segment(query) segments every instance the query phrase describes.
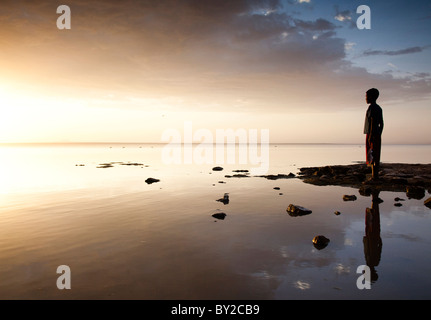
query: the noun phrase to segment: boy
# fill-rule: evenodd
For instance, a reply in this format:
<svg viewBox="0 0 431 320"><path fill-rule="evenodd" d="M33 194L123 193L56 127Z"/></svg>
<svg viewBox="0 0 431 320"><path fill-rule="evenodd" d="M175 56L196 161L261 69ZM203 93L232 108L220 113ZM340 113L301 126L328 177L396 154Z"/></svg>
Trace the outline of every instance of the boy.
<svg viewBox="0 0 431 320"><path fill-rule="evenodd" d="M380 162L381 148L381 137L384 125L383 121L383 117L382 110L380 106L376 104L376 101L379 96L379 91L373 87L366 92L366 100L367 104L370 104L366 113L365 123L364 128L364 134L366 134L366 162L368 166L371 166L372 170L372 179L375 180L379 178L378 174Z"/></svg>

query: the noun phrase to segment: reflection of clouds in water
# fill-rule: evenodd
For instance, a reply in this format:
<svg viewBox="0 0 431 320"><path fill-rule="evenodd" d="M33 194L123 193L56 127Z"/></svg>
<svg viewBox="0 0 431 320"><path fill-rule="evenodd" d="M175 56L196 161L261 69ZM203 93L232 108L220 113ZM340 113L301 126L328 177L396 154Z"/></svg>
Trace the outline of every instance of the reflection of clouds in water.
<svg viewBox="0 0 431 320"><path fill-rule="evenodd" d="M349 274L350 272L350 268L351 267L347 266L344 265L340 263L336 265L334 269L337 274L341 275L345 274Z"/></svg>
<svg viewBox="0 0 431 320"><path fill-rule="evenodd" d="M289 256L288 250L287 246L281 246L279 250L280 252L281 257L286 258L290 257Z"/></svg>
<svg viewBox="0 0 431 320"><path fill-rule="evenodd" d="M346 238L344 241L344 245L349 246L353 246L353 240L350 238Z"/></svg>
<svg viewBox="0 0 431 320"><path fill-rule="evenodd" d="M310 289L310 284L306 282L299 280L294 283L294 285L295 287L301 290L305 290Z"/></svg>
<svg viewBox="0 0 431 320"><path fill-rule="evenodd" d="M272 275L268 272L269 271L264 270L254 273L250 274L254 277L264 279L270 279L276 277Z"/></svg>
<svg viewBox="0 0 431 320"><path fill-rule="evenodd" d="M417 242L424 242L424 238L423 240L421 237L410 234L404 234L396 233L389 231L388 232L384 232L383 235L384 238L398 238L410 241Z"/></svg>

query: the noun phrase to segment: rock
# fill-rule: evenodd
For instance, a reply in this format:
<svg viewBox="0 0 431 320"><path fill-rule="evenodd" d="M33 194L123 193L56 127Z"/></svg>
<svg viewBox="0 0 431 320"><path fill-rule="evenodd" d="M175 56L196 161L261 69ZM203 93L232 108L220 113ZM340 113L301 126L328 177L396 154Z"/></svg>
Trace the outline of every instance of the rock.
<svg viewBox="0 0 431 320"><path fill-rule="evenodd" d="M114 166L110 163L102 163L104 164L100 164L100 165L96 167L99 168L109 168Z"/></svg>
<svg viewBox="0 0 431 320"><path fill-rule="evenodd" d="M406 194L408 198L411 198L419 200L423 198L425 195L425 190L423 187L415 186L408 186L406 189Z"/></svg>
<svg viewBox="0 0 431 320"><path fill-rule="evenodd" d="M398 197L397 197L393 199L395 200L394 201L398 202L399 201L404 201L406 200Z"/></svg>
<svg viewBox="0 0 431 320"><path fill-rule="evenodd" d="M221 171L224 169L222 167L218 166L214 167L211 169L214 171Z"/></svg>
<svg viewBox="0 0 431 320"><path fill-rule="evenodd" d="M287 179L294 178L296 177L296 175L292 173L288 173L290 174L282 174L272 175L274 174L266 175L261 175L257 177L263 177L269 180Z"/></svg>
<svg viewBox="0 0 431 320"><path fill-rule="evenodd" d="M242 172L246 173L250 171L248 170L236 169L238 170L232 170L232 172Z"/></svg>
<svg viewBox="0 0 431 320"><path fill-rule="evenodd" d="M338 215L342 214L338 211L335 211L334 214L338 216Z"/></svg>
<svg viewBox="0 0 431 320"><path fill-rule="evenodd" d="M330 241L329 239L322 235L317 235L319 236L315 236L312 241L316 249L320 250L326 247Z"/></svg>
<svg viewBox="0 0 431 320"><path fill-rule="evenodd" d="M229 194L227 193L225 193L223 198L221 198L215 201L221 202L225 205L229 203Z"/></svg>
<svg viewBox="0 0 431 320"><path fill-rule="evenodd" d="M403 206L402 205L402 203L398 202L397 201L394 205L394 206L399 207Z"/></svg>
<svg viewBox="0 0 431 320"><path fill-rule="evenodd" d="M141 163L133 163L127 162L129 163L120 163L120 165L133 166L142 166L145 164Z"/></svg>
<svg viewBox="0 0 431 320"><path fill-rule="evenodd" d="M159 179L153 178L148 178L144 181L148 184L150 184L155 183L160 181Z"/></svg>
<svg viewBox="0 0 431 320"><path fill-rule="evenodd" d="M317 185L328 185L347 186L360 189L360 195L370 195L370 189L380 191L406 192L408 186L420 187L431 191L431 164L417 164L395 163L381 163L380 179L376 181L369 181L365 179L371 174L371 168L366 166L364 162L350 165L335 165L319 167L308 167L300 168L298 177L306 183ZM418 193L415 197L421 196Z"/></svg>
<svg viewBox="0 0 431 320"><path fill-rule="evenodd" d="M363 196L369 196L371 195L373 190L370 186L362 185L359 189L359 194Z"/></svg>
<svg viewBox="0 0 431 320"><path fill-rule="evenodd" d="M424 205L431 209L431 197L429 198L428 199L424 201Z"/></svg>
<svg viewBox="0 0 431 320"><path fill-rule="evenodd" d="M225 175L225 178L245 178L245 177L249 178L250 176L247 174L236 174L232 175Z"/></svg>
<svg viewBox="0 0 431 320"><path fill-rule="evenodd" d="M343 195L343 200L346 201L353 201L357 200L357 197L354 195Z"/></svg>
<svg viewBox="0 0 431 320"><path fill-rule="evenodd" d="M312 211L308 209L301 206L296 205L292 204L289 204L288 208L286 210L289 214L291 216L295 216L293 217L307 215L312 213Z"/></svg>
<svg viewBox="0 0 431 320"><path fill-rule="evenodd" d="M218 213L216 213L211 216L213 217L220 220L224 220L226 216L226 214L222 212Z"/></svg>
<svg viewBox="0 0 431 320"><path fill-rule="evenodd" d="M280 187L275 187L272 189L276 190L280 190Z"/></svg>
<svg viewBox="0 0 431 320"><path fill-rule="evenodd" d="M385 201L380 198L380 197L376 197L378 198L374 200L373 198L373 203L374 201L379 204L384 202Z"/></svg>

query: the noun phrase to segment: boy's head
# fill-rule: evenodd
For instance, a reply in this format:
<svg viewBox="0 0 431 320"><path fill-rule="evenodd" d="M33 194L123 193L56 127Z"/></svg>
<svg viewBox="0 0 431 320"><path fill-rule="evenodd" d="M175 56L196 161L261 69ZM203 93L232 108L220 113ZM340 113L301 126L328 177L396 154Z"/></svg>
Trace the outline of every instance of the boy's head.
<svg viewBox="0 0 431 320"><path fill-rule="evenodd" d="M366 99L367 103L375 103L378 97L379 97L379 93L378 89L374 88L370 89L366 92Z"/></svg>

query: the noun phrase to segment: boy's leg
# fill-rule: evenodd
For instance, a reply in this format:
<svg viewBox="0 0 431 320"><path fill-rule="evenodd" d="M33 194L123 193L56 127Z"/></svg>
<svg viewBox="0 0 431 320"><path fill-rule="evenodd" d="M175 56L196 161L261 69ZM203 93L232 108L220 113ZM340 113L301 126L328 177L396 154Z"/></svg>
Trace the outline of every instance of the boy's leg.
<svg viewBox="0 0 431 320"><path fill-rule="evenodd" d="M379 164L375 163L373 163L372 166L372 178L374 179L378 179L379 177Z"/></svg>

